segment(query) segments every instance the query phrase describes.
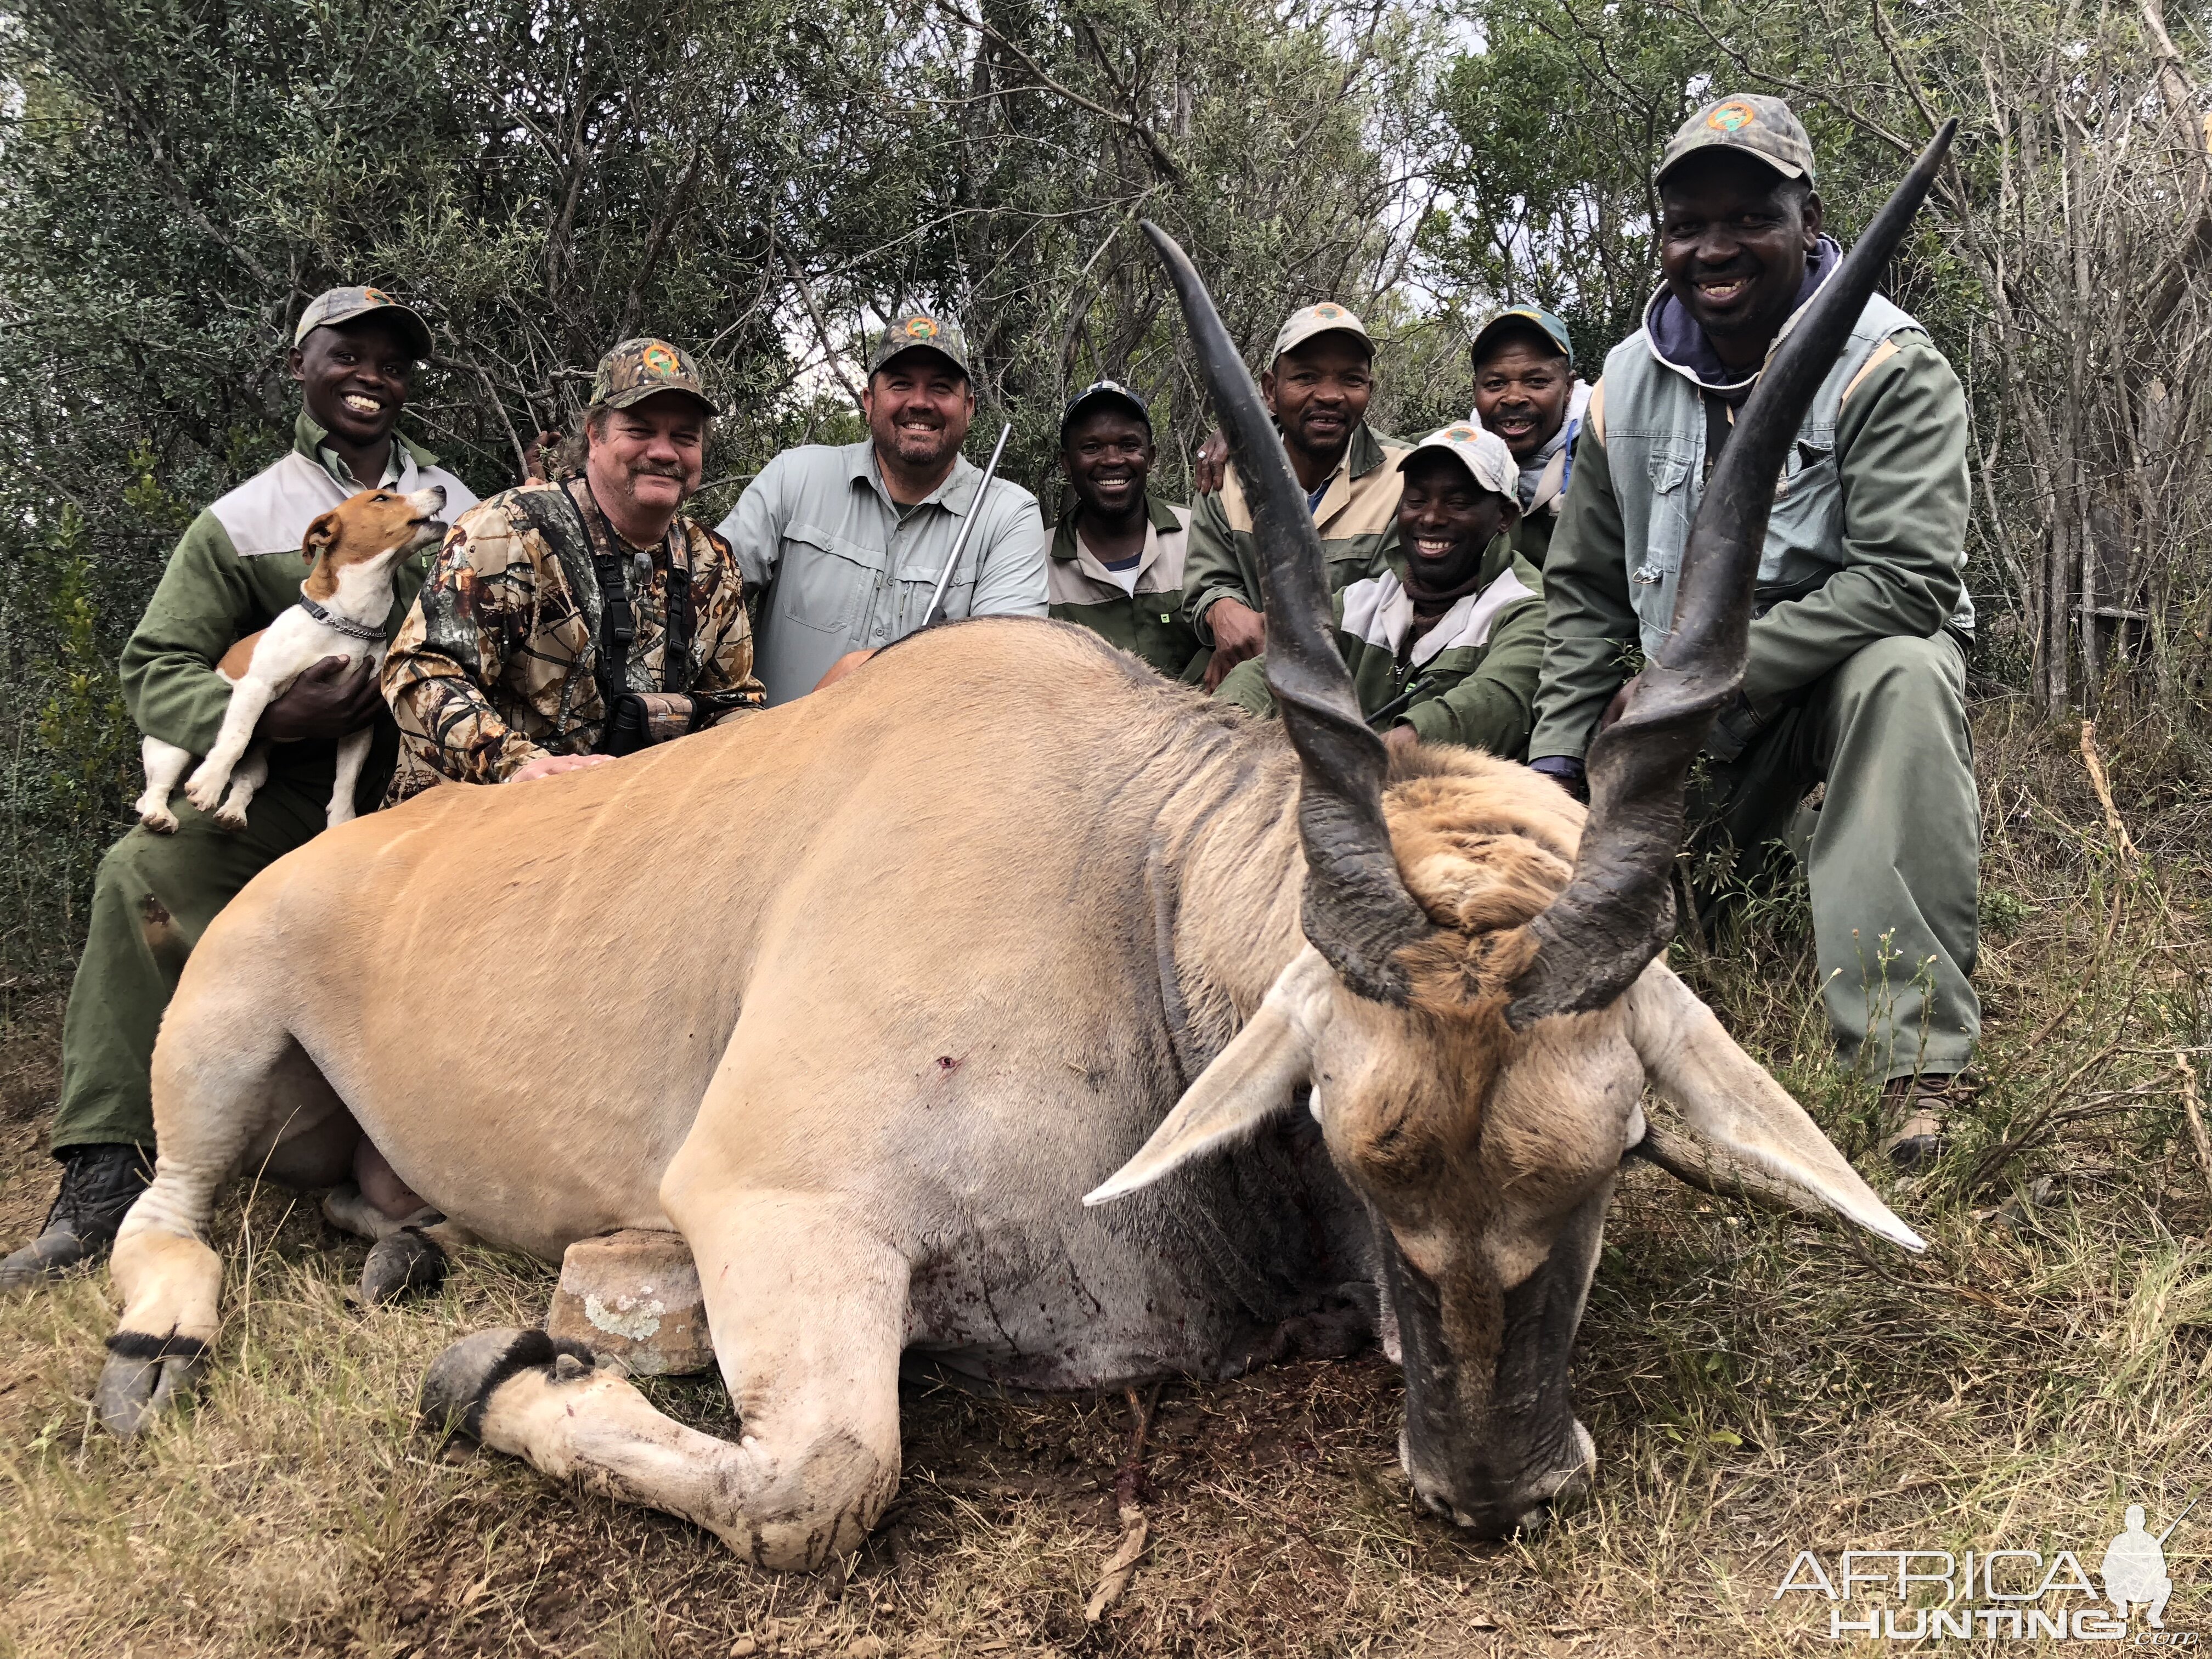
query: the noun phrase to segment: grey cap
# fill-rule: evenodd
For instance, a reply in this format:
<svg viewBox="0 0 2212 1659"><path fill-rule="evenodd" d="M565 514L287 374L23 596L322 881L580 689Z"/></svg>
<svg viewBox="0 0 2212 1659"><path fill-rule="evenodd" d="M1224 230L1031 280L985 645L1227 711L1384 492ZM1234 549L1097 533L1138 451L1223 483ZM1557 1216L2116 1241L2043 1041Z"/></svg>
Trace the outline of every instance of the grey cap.
<svg viewBox="0 0 2212 1659"><path fill-rule="evenodd" d="M1395 468L1401 473L1423 454L1438 451L1449 454L1464 465L1477 485L1517 502L1519 469L1504 441L1483 428L1462 422L1437 430L1405 453Z"/></svg>
<svg viewBox="0 0 2212 1659"><path fill-rule="evenodd" d="M1806 130L1784 100L1767 95L1732 94L1706 106L1684 123L1668 144L1656 176L1659 180L1691 155L1705 149L1723 148L1747 154L1784 177L1815 182L1813 151Z"/></svg>
<svg viewBox="0 0 2212 1659"><path fill-rule="evenodd" d="M319 295L304 308L295 330L295 346L303 345L308 334L318 327L334 326L374 313L386 313L399 331L403 342L417 359L430 356L434 345L429 326L418 313L376 287L339 287Z"/></svg>
<svg viewBox="0 0 2212 1659"><path fill-rule="evenodd" d="M1373 356L1373 341L1358 317L1346 307L1333 302L1321 302L1301 308L1286 319L1274 341L1269 359L1270 364L1301 344L1327 332L1344 332L1357 337Z"/></svg>

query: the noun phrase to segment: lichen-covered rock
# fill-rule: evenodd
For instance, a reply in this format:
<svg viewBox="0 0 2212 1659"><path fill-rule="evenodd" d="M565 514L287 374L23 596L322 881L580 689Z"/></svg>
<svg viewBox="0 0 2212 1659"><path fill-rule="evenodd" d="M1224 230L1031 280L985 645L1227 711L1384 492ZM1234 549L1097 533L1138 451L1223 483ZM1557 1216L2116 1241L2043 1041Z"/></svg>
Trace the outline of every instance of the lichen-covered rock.
<svg viewBox="0 0 2212 1659"><path fill-rule="evenodd" d="M599 1356L617 1361L633 1375L680 1374L709 1370L714 1362L700 1285L688 1245L674 1232L627 1230L578 1242L568 1249L545 1325L550 1335L582 1342Z"/></svg>

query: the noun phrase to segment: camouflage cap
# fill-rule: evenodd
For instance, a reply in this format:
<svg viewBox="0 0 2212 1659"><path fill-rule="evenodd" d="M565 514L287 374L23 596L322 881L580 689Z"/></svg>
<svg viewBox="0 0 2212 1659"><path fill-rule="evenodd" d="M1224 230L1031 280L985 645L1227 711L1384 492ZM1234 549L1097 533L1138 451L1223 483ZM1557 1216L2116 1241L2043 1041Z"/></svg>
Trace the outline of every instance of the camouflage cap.
<svg viewBox="0 0 2212 1659"><path fill-rule="evenodd" d="M1470 354L1472 362L1479 365L1484 357L1486 344L1503 333L1534 331L1550 339L1572 364L1572 348L1565 324L1555 315L1537 307L1525 306L1504 309L1487 319L1474 337Z"/></svg>
<svg viewBox="0 0 2212 1659"><path fill-rule="evenodd" d="M692 397L710 416L720 411L707 395L698 366L689 353L667 341L644 336L618 343L600 360L594 375L590 402L592 408L627 409L662 392L675 392Z"/></svg>
<svg viewBox="0 0 2212 1659"><path fill-rule="evenodd" d="M964 378L973 379L968 342L959 324L950 318L919 312L904 313L887 325L878 337L866 366L871 378L889 362L907 350L920 349L933 350L950 362Z"/></svg>
<svg viewBox="0 0 2212 1659"><path fill-rule="evenodd" d="M1435 431L1404 455L1395 469L1402 473L1422 454L1440 450L1452 455L1466 466L1477 485L1517 502L1519 469L1504 441L1484 428L1462 422Z"/></svg>
<svg viewBox="0 0 2212 1659"><path fill-rule="evenodd" d="M1360 319L1347 308L1329 301L1308 306L1291 314L1279 330L1269 357L1270 364L1289 351L1323 333L1340 331L1353 335L1366 346L1371 358L1374 343Z"/></svg>
<svg viewBox="0 0 2212 1659"><path fill-rule="evenodd" d="M1666 148L1656 177L1659 180L1694 152L1721 146L1745 153L1785 177L1814 182L1815 174L1811 144L1805 129L1784 100L1771 96L1745 94L1729 96L1701 108L1679 129Z"/></svg>
<svg viewBox="0 0 2212 1659"><path fill-rule="evenodd" d="M372 313L385 313L400 333L403 343L418 358L429 357L434 349L433 335L421 314L376 287L343 287L325 291L305 307L295 331L295 346L303 345L309 333L318 328L337 325Z"/></svg>

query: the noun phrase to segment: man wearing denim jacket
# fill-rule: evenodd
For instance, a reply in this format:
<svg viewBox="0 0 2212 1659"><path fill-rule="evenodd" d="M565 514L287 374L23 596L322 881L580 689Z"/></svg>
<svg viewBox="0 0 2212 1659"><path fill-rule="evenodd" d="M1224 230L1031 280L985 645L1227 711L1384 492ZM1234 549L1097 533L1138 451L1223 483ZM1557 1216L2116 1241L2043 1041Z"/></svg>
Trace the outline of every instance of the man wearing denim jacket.
<svg viewBox="0 0 2212 1659"><path fill-rule="evenodd" d="M1841 1055L1885 1079L1891 1158L1908 1169L1937 1156L1980 1024L1970 978L1978 947L1978 806L1964 702L1965 653L1974 617L1963 582L1968 495L1966 411L1957 376L1915 320L1879 294L1871 299L1814 401L1775 488L1741 703L1717 725L1692 798L1692 823L1727 836L1743 875L1812 820L1807 857L1822 992ZM1784 102L1737 94L1698 110L1670 142L1658 174L1663 286L1648 306L1641 331L1612 351L1577 439L1571 485L1546 566L1548 633L1530 763L1578 791L1585 750L1640 654L1649 659L1670 633L1681 554L1705 479L1773 345L1840 262L1841 248L1823 234L1809 139ZM1825 785L1818 811L1800 814L1814 784Z"/></svg>

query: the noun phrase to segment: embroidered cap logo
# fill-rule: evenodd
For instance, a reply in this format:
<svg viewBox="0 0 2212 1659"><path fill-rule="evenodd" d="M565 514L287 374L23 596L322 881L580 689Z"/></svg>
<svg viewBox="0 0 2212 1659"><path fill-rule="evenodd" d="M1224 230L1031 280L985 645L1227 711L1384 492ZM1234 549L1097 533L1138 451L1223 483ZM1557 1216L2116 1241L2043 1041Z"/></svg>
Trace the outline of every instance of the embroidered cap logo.
<svg viewBox="0 0 2212 1659"><path fill-rule="evenodd" d="M1732 100L1716 107L1707 118L1707 125L1713 130L1733 133L1755 123L1757 119L1756 112L1747 104Z"/></svg>

